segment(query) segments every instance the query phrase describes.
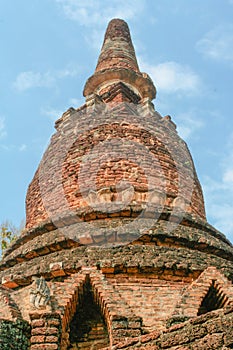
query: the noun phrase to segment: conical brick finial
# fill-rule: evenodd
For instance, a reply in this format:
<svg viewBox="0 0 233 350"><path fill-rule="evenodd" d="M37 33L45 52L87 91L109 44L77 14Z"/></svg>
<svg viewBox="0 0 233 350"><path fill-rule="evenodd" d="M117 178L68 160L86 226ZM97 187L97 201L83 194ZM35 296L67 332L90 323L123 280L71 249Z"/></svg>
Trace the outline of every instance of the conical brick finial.
<svg viewBox="0 0 233 350"><path fill-rule="evenodd" d="M148 74L140 72L130 34L129 28L126 22L121 19L114 19L109 22L95 72L87 81L84 88L83 95L87 97L93 94L96 95L101 95L104 91L106 92L113 84L120 83L126 84L133 92L135 92L139 99L149 98L152 101L156 95L156 89Z"/></svg>
<svg viewBox="0 0 233 350"><path fill-rule="evenodd" d="M127 24L124 20L118 19L114 19L109 22L106 32L103 44L95 72L103 71L107 69L118 68L124 68L134 70L135 72L139 72L139 69L136 57L134 48L132 42L130 33L129 28Z"/></svg>

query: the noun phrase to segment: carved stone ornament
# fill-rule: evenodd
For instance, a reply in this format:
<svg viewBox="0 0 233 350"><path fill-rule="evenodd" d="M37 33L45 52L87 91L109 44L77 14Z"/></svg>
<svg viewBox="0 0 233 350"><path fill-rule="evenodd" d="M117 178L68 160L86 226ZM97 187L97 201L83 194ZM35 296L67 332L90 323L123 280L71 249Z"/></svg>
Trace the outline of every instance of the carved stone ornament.
<svg viewBox="0 0 233 350"><path fill-rule="evenodd" d="M30 303L31 303L37 308L43 308L49 303L50 299L50 290L47 284L45 279L41 276L40 278L36 277L32 277L33 282L30 291Z"/></svg>

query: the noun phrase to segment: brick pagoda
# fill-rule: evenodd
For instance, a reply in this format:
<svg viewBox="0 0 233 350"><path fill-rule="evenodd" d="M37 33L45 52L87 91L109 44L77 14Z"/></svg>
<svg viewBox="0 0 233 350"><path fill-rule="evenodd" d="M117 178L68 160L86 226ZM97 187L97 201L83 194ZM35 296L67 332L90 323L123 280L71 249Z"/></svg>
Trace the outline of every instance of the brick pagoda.
<svg viewBox="0 0 233 350"><path fill-rule="evenodd" d="M223 234L207 223L202 191L189 150L177 133L175 124L168 115L163 117L154 109L152 101L156 95L156 89L150 77L139 69L128 26L123 20L113 19L108 26L95 72L87 81L84 88L85 104L81 107L68 109L55 124L56 130L28 189L26 200L26 228L21 235L6 252L0 264L0 349L6 350L73 349L172 349L233 349L233 247Z"/></svg>

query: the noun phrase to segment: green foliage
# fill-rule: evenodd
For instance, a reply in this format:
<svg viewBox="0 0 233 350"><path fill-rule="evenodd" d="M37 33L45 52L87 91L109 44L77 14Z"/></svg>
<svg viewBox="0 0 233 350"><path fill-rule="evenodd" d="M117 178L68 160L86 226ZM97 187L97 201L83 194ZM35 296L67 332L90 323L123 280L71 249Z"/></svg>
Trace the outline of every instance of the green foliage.
<svg viewBox="0 0 233 350"><path fill-rule="evenodd" d="M24 226L24 225L23 221L20 226L21 227L17 227L10 222L11 221L6 220L0 224L0 258L3 253L16 238L18 237Z"/></svg>
<svg viewBox="0 0 233 350"><path fill-rule="evenodd" d="M18 350L28 350L30 346L30 341L29 343L30 335L30 327L27 321L17 319L15 322L4 320L0 320L0 349L3 350L11 350L9 349Z"/></svg>

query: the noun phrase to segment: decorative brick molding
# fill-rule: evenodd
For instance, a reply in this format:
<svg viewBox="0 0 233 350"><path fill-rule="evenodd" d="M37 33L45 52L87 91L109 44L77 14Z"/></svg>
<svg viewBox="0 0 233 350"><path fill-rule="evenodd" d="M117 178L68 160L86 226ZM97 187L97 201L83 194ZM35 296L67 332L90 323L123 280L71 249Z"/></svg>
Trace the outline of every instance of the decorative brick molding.
<svg viewBox="0 0 233 350"><path fill-rule="evenodd" d="M135 237L139 244L147 243L168 246L184 246L194 250L204 251L224 258L233 260L233 254L231 245L222 234L206 223L202 221L192 220L191 216L186 215L181 223L170 232L166 231L166 220L169 219L169 214L162 213L160 219L145 235L141 236L139 232L135 229ZM0 277L2 276L2 284L9 288L16 288L20 285L27 285L25 279L21 282L19 278L15 279L14 273L9 272L20 264L24 263L28 265L35 260L38 265L37 261L43 257L51 254L54 252L61 252L61 256L71 249L80 247L80 243L67 237L63 233L56 229L51 231L45 232L42 230L36 230L38 235L34 236L36 232L29 230L23 239L19 238L18 246L15 241L13 245L8 251L8 253L0 263ZM108 238L100 228L101 226L106 227L107 222L100 218L92 223L96 228L93 238L88 235L86 235L98 244L106 244ZM73 216L63 218L63 223L62 230L69 230L74 236L77 228L78 218L74 212ZM48 263L50 267L50 272L53 277L55 276L67 274L64 270L66 264L61 261ZM122 218L113 218L120 225L127 221L129 217L135 214L132 207L129 206L118 214L126 217ZM56 266L61 263L65 265L57 270ZM129 239L129 234L123 235L122 239ZM48 276L48 270L45 275ZM99 234L95 234L98 230Z"/></svg>
<svg viewBox="0 0 233 350"><path fill-rule="evenodd" d="M200 307L203 299L206 295L213 281L214 281L219 294L223 300L222 301L222 306L225 306L231 304L233 305L233 286L232 282L225 277L216 267L212 267L210 266L201 273L200 275L185 291L180 302L178 303L174 312L174 317L187 317L189 318L197 316Z"/></svg>
<svg viewBox="0 0 233 350"><path fill-rule="evenodd" d="M141 317L136 316L130 307L122 299L120 295L107 280L104 276L101 271L97 271L96 268L84 268L79 273L75 274L61 282L53 282L51 286L52 299L52 309L58 310L61 318L61 349L64 350L68 348L69 340L70 324L79 304L83 302L83 296L85 284L90 283L93 293L95 302L98 306L105 321L108 329L110 344L112 345L127 337L131 337L138 336L142 333L141 329L142 323Z"/></svg>
<svg viewBox="0 0 233 350"><path fill-rule="evenodd" d="M124 300L116 289L107 280L104 276L101 271L94 271L90 273L90 281L93 288L95 300L100 307L108 326L110 341L110 345L117 343L121 339L139 336L142 332L142 318L135 315L133 311L130 307Z"/></svg>
<svg viewBox="0 0 233 350"><path fill-rule="evenodd" d="M80 273L75 274L68 278L63 282L53 282L52 286L53 300L52 305L53 309L58 309L60 314L61 320L61 349L66 350L69 343L69 325L76 311L77 306L82 299L84 284L86 283L87 275L85 272L81 271Z"/></svg>

